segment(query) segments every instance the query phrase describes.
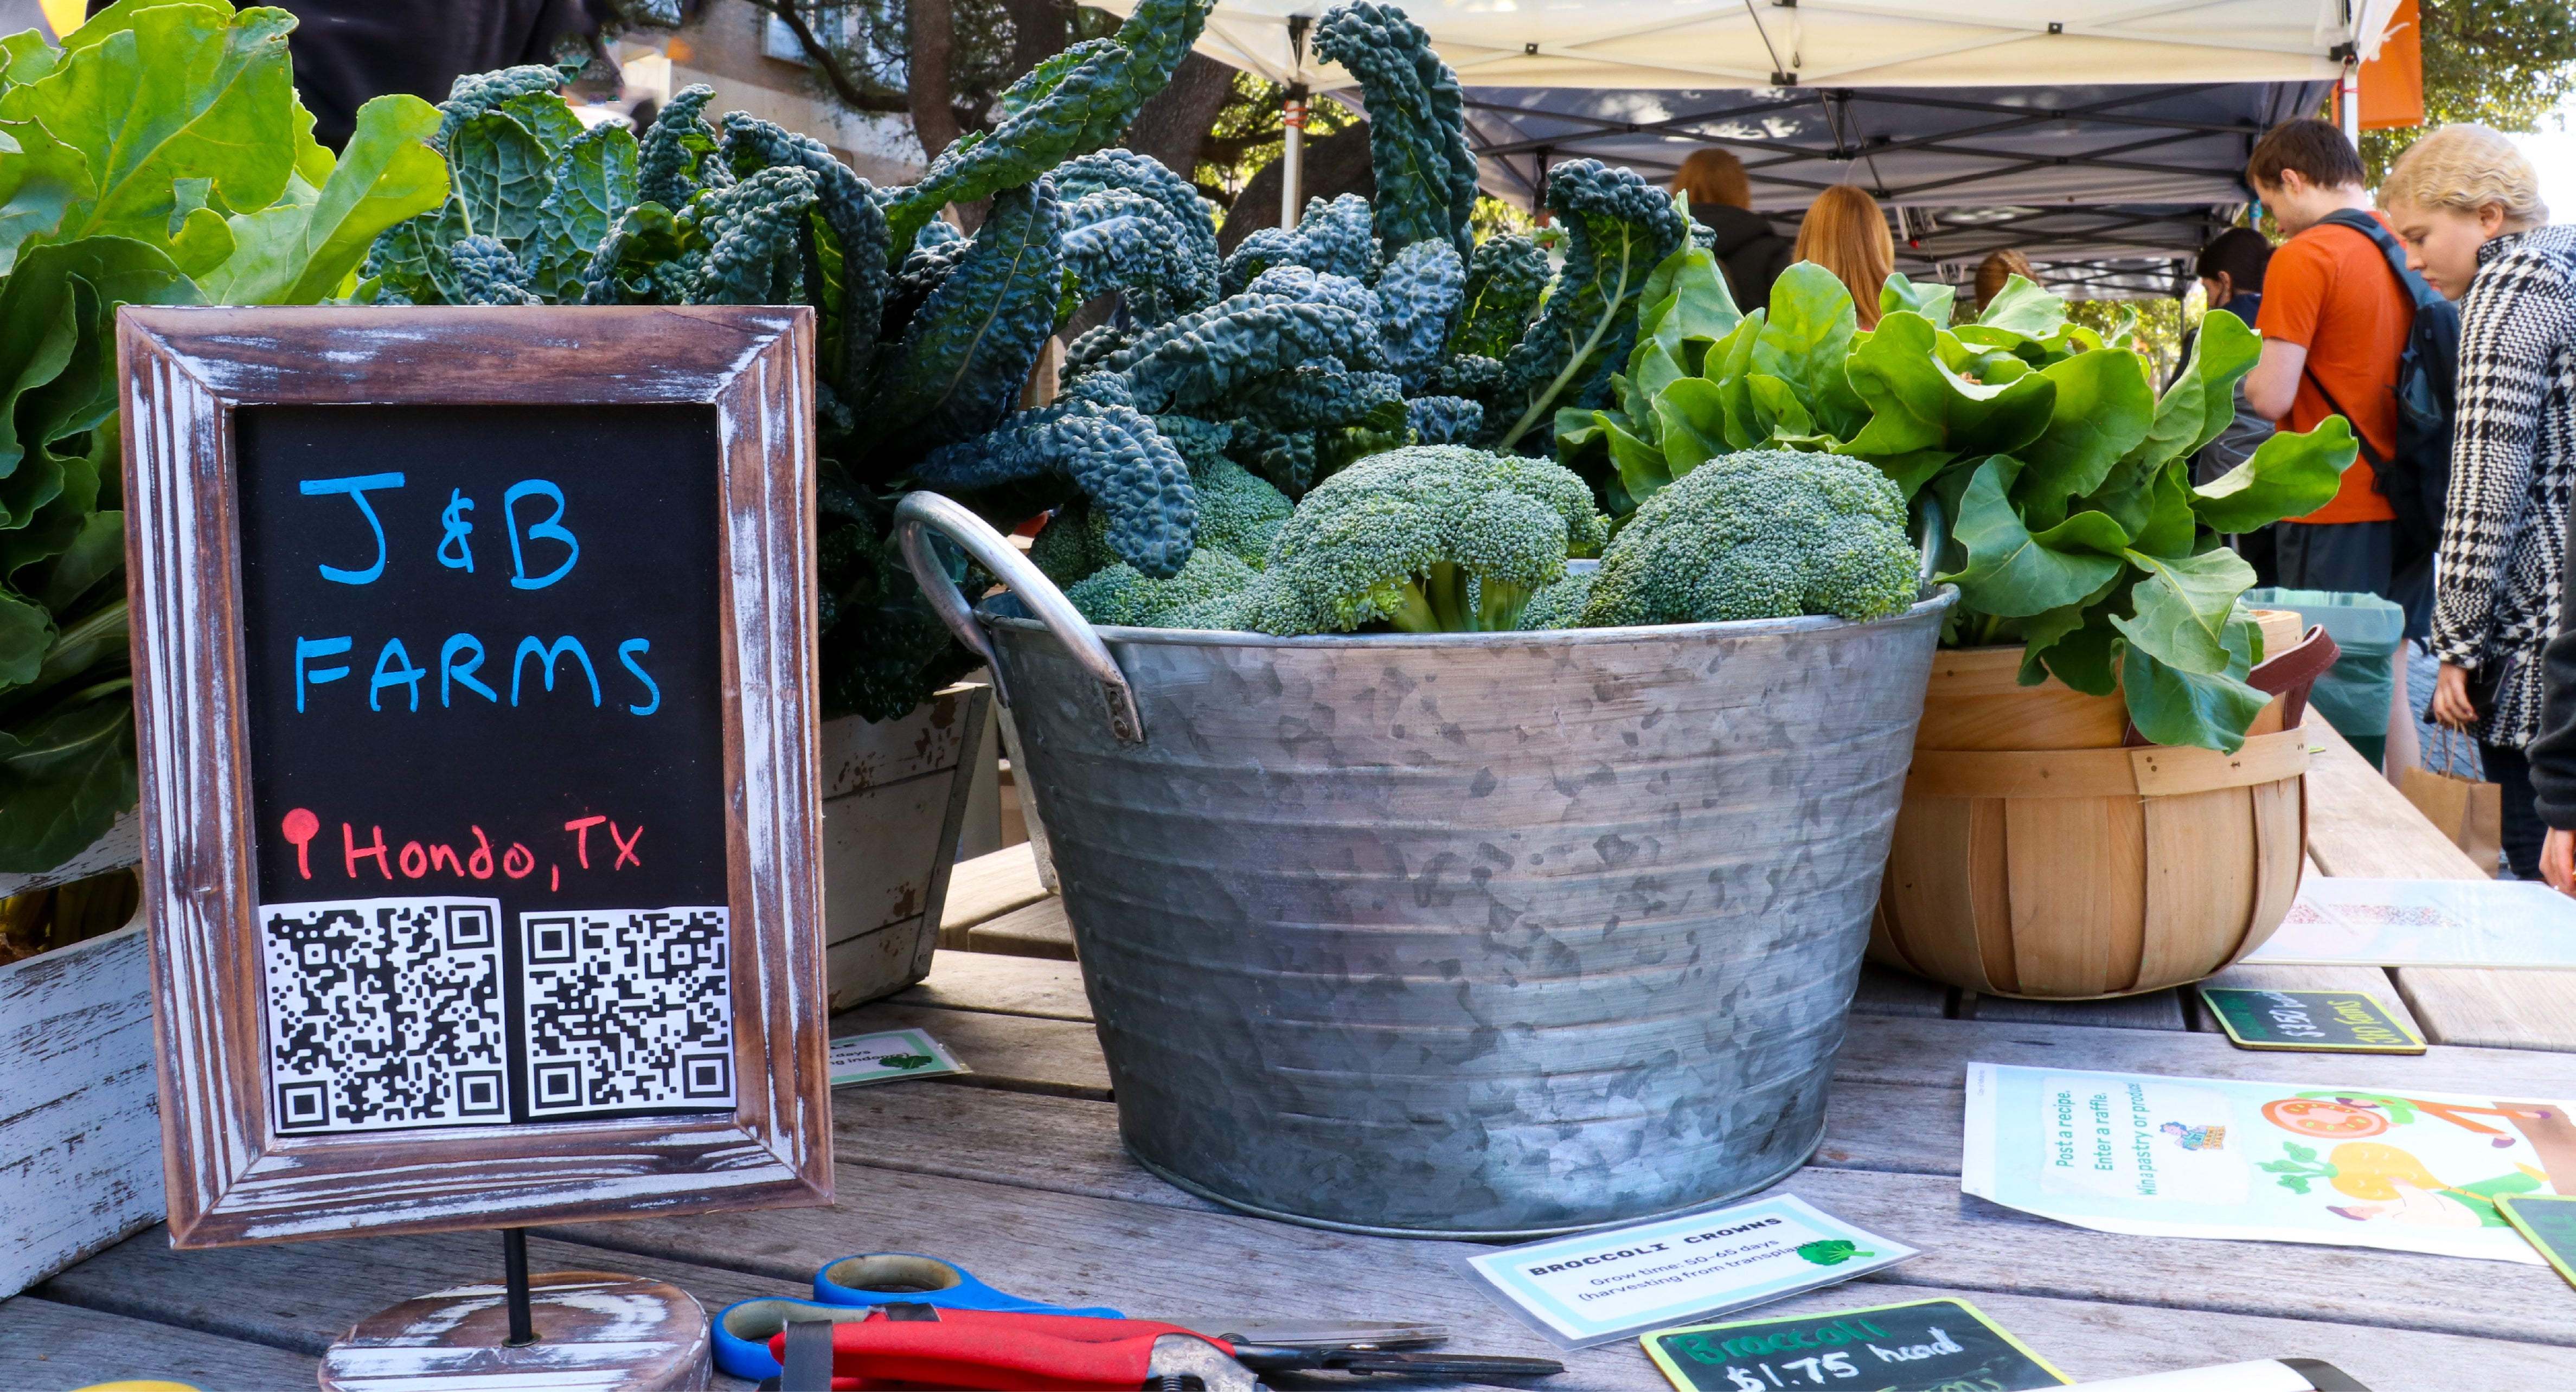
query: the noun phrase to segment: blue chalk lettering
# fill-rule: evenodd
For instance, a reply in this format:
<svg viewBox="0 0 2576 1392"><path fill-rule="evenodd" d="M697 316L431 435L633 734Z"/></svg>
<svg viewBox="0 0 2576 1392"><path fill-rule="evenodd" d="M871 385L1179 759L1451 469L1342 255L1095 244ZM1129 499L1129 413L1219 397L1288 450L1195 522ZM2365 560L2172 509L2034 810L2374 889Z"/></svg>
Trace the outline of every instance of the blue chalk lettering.
<svg viewBox="0 0 2576 1392"><path fill-rule="evenodd" d="M391 686L407 686L409 690L409 709L416 712L419 707L419 683L427 675L426 670L412 666L406 650L398 639L389 639L381 650L372 674L369 695L370 710L382 710L379 703L381 690Z"/></svg>
<svg viewBox="0 0 2576 1392"><path fill-rule="evenodd" d="M368 489L397 488L404 486L405 476L400 473L382 473L370 475L301 480L298 487L304 496L348 494L369 525L376 544L376 557L372 565L362 570L348 570L321 564L318 568L324 579L351 585L366 585L380 577L386 564L387 548L383 527L366 496Z"/></svg>
<svg viewBox="0 0 2576 1392"><path fill-rule="evenodd" d="M353 639L345 636L325 639L307 639L299 636L296 641L295 656L296 678L296 709L300 714L306 710L305 692L307 684L320 684L345 678L350 674L350 667L308 668L307 662L309 658L334 656L351 652Z"/></svg>
<svg viewBox="0 0 2576 1392"><path fill-rule="evenodd" d="M461 490L452 488L450 501L441 516L443 535L435 556L442 566L472 573L474 568L468 538L474 529L472 523L464 520L462 514L474 510L474 500L463 498Z"/></svg>
<svg viewBox="0 0 2576 1392"><path fill-rule="evenodd" d="M543 588L559 581L572 569L579 556L579 544L573 533L559 524L565 510L564 494L553 483L542 480L527 480L511 486L504 494L505 528L509 535L514 566L513 587L526 590ZM528 526L525 535L532 540L555 540L567 545L568 554L559 566L542 577L530 578L526 573L519 530L514 513L515 503L523 497L545 496L554 502L555 510L547 519Z"/></svg>
<svg viewBox="0 0 2576 1392"><path fill-rule="evenodd" d="M634 638L621 643L618 649L618 655L622 665L642 683L649 697L649 703L644 705L631 705L627 708L635 715L646 716L654 713L659 709L660 699L657 685L636 659L640 655L649 654L649 640Z"/></svg>
<svg viewBox="0 0 2576 1392"><path fill-rule="evenodd" d="M602 705L603 700L595 669L585 650L576 638L566 635L549 647L532 636L523 639L514 653L510 705L519 706L523 664L531 655L540 660L545 691L554 690L555 663L568 654L579 662L588 679L595 707Z"/></svg>
<svg viewBox="0 0 2576 1392"><path fill-rule="evenodd" d="M499 699L496 691L472 675L483 665L486 653L479 639L468 633L457 633L445 641L441 653L441 704L443 708L450 706L450 681L460 683L484 698L497 704ZM470 660L460 664L455 660L459 654L470 652Z"/></svg>

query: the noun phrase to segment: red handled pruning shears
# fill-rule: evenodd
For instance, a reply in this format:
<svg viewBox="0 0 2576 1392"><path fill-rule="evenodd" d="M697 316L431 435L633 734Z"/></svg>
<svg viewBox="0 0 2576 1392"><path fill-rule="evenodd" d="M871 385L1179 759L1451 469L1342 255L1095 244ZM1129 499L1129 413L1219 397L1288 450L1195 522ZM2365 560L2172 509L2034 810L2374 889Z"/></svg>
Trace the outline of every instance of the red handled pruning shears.
<svg viewBox="0 0 2576 1392"><path fill-rule="evenodd" d="M769 1342L785 1371L780 1384L790 1392L823 1392L822 1356L827 1347L832 1392L864 1392L896 1388L970 1389L974 1392L1133 1392L1150 1384L1177 1388L1180 1378L1196 1378L1207 1392L1263 1392L1255 1372L1296 1369L1482 1378L1533 1378L1563 1371L1555 1360L1388 1351L1374 1348L1270 1346L1211 1339L1177 1325L1142 1320L980 1311L891 1303L858 1322L794 1324Z"/></svg>

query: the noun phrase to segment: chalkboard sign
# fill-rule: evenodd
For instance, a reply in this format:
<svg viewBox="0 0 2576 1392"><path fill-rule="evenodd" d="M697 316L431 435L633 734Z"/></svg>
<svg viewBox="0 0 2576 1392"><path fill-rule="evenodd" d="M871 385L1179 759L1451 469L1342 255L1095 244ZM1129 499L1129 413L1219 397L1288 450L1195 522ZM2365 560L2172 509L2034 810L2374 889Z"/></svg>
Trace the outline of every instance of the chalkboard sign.
<svg viewBox="0 0 2576 1392"><path fill-rule="evenodd" d="M2497 1207L2515 1229L2523 1235L2563 1277L2576 1285L2576 1195L2525 1194L2498 1196Z"/></svg>
<svg viewBox="0 0 2576 1392"><path fill-rule="evenodd" d="M2426 1053L2426 1046L2371 993L2358 991L2274 990L2202 987L2199 993L2234 1045L2253 1050L2411 1054Z"/></svg>
<svg viewBox="0 0 2576 1392"><path fill-rule="evenodd" d="M387 1232L830 1201L813 764L810 313L784 309L449 309L128 311L122 318L148 908L156 936L174 1236L180 1246L368 1229Z"/></svg>
<svg viewBox="0 0 2576 1392"><path fill-rule="evenodd" d="M2010 1392L2067 1385L2072 1382L1967 1302L1949 1298L1803 1316L1734 1322L1659 1331L1644 1336L1645 1349L1680 1392L1778 1392L1781 1388L1850 1387L1879 1392L1946 1392L1960 1388Z"/></svg>

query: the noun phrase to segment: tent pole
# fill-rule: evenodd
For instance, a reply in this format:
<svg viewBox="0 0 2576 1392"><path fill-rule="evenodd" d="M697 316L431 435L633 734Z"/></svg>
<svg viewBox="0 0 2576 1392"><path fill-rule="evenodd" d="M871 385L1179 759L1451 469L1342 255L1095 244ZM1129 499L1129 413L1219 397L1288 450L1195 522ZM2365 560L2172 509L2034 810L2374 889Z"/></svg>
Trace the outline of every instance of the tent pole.
<svg viewBox="0 0 2576 1392"><path fill-rule="evenodd" d="M2360 103L2359 60L2357 56L2348 56L2344 61L2338 92L2337 104L2339 121L2344 134L2357 148L2361 132L2360 115Z"/></svg>
<svg viewBox="0 0 2576 1392"><path fill-rule="evenodd" d="M1302 81L1288 84L1283 109L1284 146L1281 161L1281 228L1292 229L1298 226L1303 205L1302 188L1302 137L1307 116L1308 88ZM1311 20L1308 16L1296 15L1287 19L1293 74L1302 76L1306 36Z"/></svg>

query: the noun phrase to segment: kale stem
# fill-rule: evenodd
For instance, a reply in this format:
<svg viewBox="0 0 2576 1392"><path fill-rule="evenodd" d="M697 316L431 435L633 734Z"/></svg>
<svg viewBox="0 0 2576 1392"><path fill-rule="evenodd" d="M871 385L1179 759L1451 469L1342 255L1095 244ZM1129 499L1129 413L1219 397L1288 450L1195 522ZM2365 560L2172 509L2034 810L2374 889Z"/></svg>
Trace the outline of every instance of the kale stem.
<svg viewBox="0 0 2576 1392"><path fill-rule="evenodd" d="M1602 339L1617 316L1630 276L1633 247L1623 244L1616 292L1608 298L1603 314L1596 321L1591 332L1563 369L1553 379L1544 393L1534 399L1509 432L1501 439L1498 449L1507 453L1552 403ZM1637 232L1622 227L1625 237L1632 243Z"/></svg>

